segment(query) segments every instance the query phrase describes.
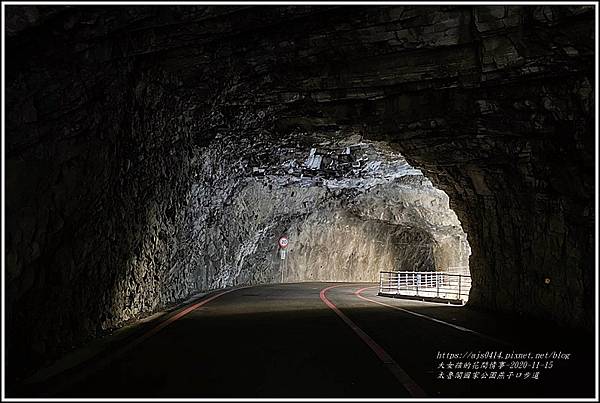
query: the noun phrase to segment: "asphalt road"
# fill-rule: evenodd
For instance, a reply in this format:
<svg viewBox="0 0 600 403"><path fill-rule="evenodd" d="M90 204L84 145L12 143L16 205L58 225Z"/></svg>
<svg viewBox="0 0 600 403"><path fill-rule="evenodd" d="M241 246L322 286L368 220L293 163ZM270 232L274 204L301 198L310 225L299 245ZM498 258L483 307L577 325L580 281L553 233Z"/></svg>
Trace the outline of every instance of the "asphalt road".
<svg viewBox="0 0 600 403"><path fill-rule="evenodd" d="M268 285L217 291L147 324L93 358L57 375L33 384L22 385L6 396L78 398L103 397L124 398L297 397L301 398L512 397L594 397L594 335L567 332L547 324L498 317L457 306L379 297L372 284L330 283L297 283ZM476 363L496 362L496 370L469 368L471 379L446 379L449 371L466 373L466 369L439 369L440 364L467 362ZM479 352L550 354L550 358L530 359L475 359L472 355ZM472 379L475 371L490 373L504 371L505 379ZM461 354L457 359L439 358L441 353ZM567 359L551 358L552 352L569 354ZM522 364L530 368L510 368L514 360ZM543 368L531 369L534 360ZM533 373L540 371L539 379L532 379ZM506 362L501 370L499 361Z"/></svg>

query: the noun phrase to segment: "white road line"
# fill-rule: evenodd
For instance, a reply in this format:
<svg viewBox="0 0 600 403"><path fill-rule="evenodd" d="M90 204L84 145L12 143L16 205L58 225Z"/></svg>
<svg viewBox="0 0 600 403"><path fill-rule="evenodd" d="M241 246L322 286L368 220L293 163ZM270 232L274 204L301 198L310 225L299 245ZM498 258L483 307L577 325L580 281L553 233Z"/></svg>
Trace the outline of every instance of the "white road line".
<svg viewBox="0 0 600 403"><path fill-rule="evenodd" d="M512 344L507 342L484 334L464 327L443 321L423 314L421 314L402 308L371 299L364 296L360 294L367 289L373 288L378 286L372 286L368 287L364 287L353 293L360 299L384 306L400 311L425 319L448 326L463 332L471 333L494 342L508 346L512 346Z"/></svg>

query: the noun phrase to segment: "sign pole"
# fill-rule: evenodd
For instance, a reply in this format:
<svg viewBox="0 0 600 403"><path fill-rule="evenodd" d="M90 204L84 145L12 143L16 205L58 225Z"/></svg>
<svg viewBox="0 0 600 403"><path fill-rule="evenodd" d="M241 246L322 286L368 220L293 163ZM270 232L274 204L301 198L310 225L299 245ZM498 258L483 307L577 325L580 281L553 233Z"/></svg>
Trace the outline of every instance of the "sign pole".
<svg viewBox="0 0 600 403"><path fill-rule="evenodd" d="M284 235L279 238L278 243L280 250L280 256L283 261L281 265L281 283L285 282L284 281L284 272L287 266L287 265L285 261L286 257L286 249L289 244L289 239Z"/></svg>

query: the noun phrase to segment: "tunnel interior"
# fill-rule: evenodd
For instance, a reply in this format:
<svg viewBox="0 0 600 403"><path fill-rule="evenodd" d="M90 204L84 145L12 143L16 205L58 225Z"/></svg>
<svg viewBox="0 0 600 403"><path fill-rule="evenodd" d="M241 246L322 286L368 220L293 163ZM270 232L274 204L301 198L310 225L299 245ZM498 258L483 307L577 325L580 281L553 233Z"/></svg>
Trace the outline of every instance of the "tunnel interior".
<svg viewBox="0 0 600 403"><path fill-rule="evenodd" d="M183 300L197 292L232 286L286 281L375 281L380 270L471 272L473 285L468 305L480 309L551 320L565 326L590 330L594 325L594 9L588 6L292 6L288 7L188 6L48 6L6 6L6 143L5 160L7 352L13 357L13 376L18 377L97 336ZM282 234L291 239L284 271L276 242Z"/></svg>

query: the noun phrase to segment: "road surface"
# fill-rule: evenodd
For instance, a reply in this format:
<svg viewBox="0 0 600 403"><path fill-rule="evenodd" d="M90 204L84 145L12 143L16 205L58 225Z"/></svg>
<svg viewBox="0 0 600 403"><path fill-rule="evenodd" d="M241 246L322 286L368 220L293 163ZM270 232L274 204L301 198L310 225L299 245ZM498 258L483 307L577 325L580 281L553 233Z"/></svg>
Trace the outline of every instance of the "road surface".
<svg viewBox="0 0 600 403"><path fill-rule="evenodd" d="M36 397L192 398L281 397L317 398L322 397L356 398L463 397L591 397L594 390L593 334L584 338L543 325L492 316L464 307L408 300L379 297L373 284L336 283L296 283L265 285L216 291L144 325L123 340L111 344L109 349L57 375L10 390L7 396ZM527 370L504 368L506 377L511 370L513 379L446 379L450 370L439 366L460 361L506 361L506 366L517 360L478 360L444 359L440 354L454 353L463 355L470 352L561 353L569 354L568 359L540 359L541 366L552 360L552 369L541 369L539 379L523 379ZM471 378L476 369L470 368Z"/></svg>

